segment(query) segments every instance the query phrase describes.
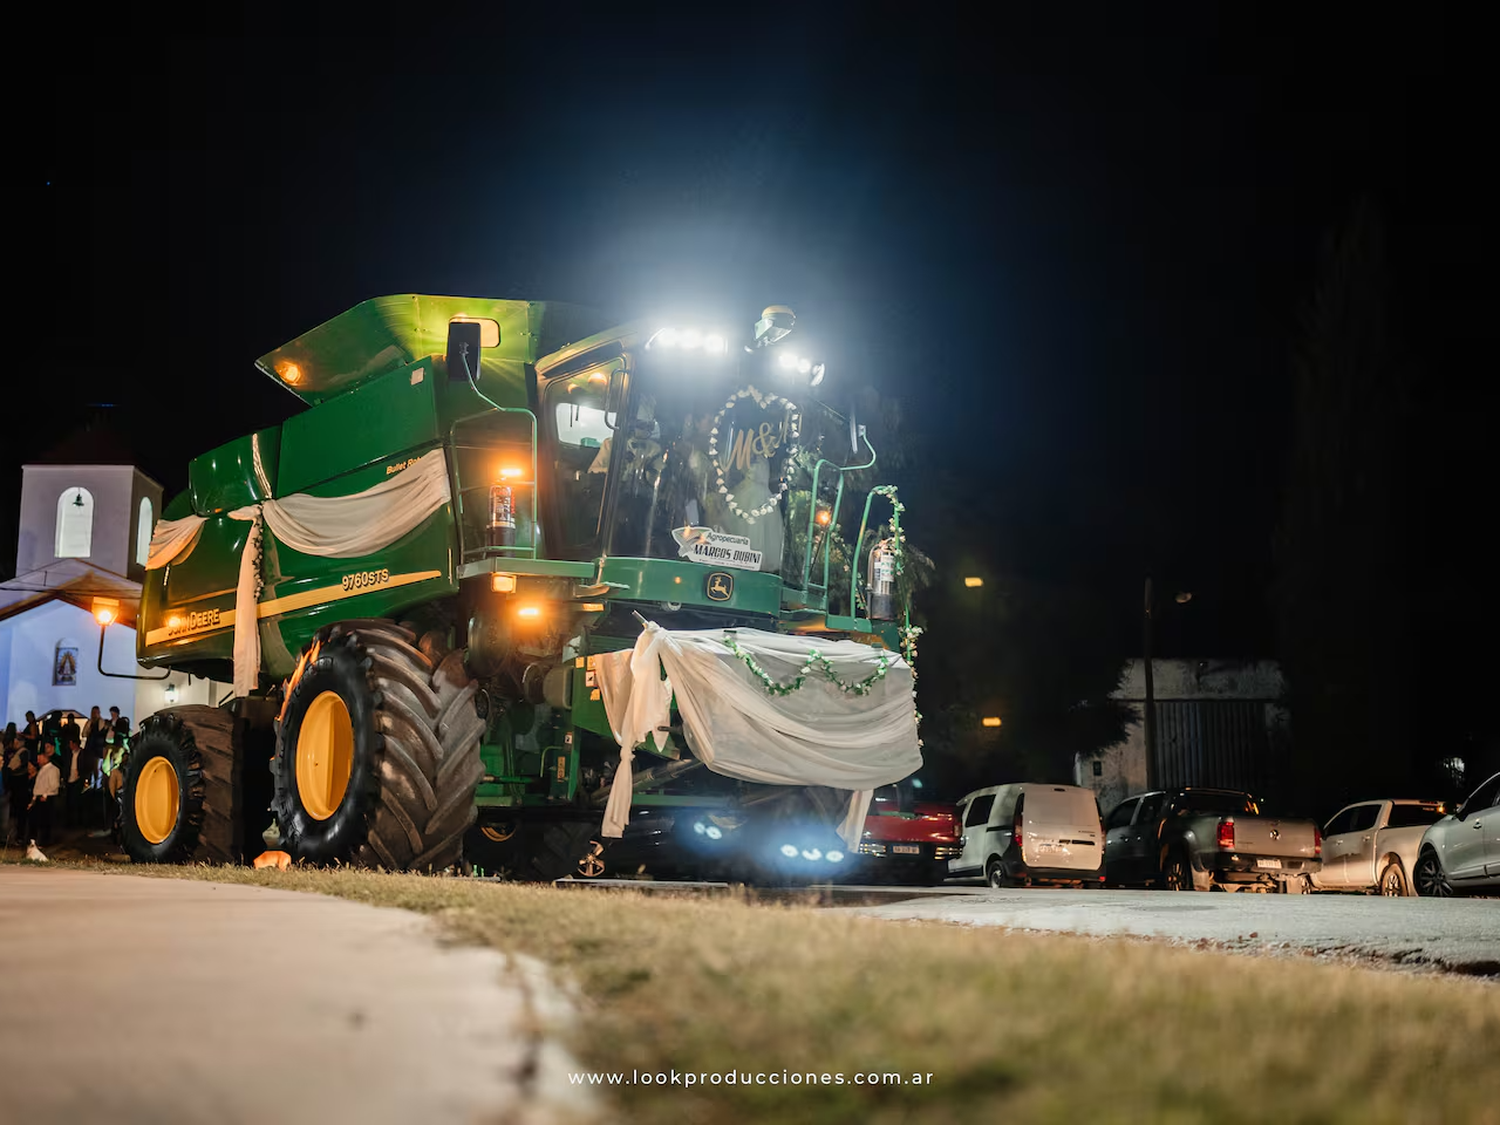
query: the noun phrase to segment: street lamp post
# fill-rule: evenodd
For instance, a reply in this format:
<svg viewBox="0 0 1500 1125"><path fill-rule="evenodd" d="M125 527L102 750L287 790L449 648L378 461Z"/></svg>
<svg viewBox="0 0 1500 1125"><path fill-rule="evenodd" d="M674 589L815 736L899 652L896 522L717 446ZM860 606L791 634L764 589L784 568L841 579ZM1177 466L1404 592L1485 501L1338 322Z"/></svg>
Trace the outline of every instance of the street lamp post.
<svg viewBox="0 0 1500 1125"><path fill-rule="evenodd" d="M1145 580L1143 606L1143 643L1145 696L1143 722L1146 762L1146 789L1153 792L1157 786L1153 667L1152 662L1152 625L1153 589L1151 577L1147 576Z"/></svg>
<svg viewBox="0 0 1500 1125"><path fill-rule="evenodd" d="M1143 609L1143 645L1145 698L1143 720L1146 756L1146 786L1148 791L1157 789L1158 775L1156 753L1156 718L1154 708L1154 680L1152 654L1153 616L1153 586L1151 577L1147 575L1144 586ZM1191 601L1193 595L1189 592L1179 592L1174 599L1177 604L1183 605Z"/></svg>

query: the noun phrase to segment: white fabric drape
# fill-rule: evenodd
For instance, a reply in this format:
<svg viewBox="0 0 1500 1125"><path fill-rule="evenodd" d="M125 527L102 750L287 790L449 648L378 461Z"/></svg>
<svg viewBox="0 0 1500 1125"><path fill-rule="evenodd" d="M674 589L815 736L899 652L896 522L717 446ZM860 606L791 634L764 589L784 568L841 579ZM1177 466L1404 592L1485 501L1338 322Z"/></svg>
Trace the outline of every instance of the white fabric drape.
<svg viewBox="0 0 1500 1125"><path fill-rule="evenodd" d="M651 738L659 751L666 747L668 736L666 729L673 690L669 681L662 679L660 661L654 645L639 645L633 650L610 655L616 659L595 658L597 677L611 729L621 748L621 754L606 806L602 831L605 837L620 838L627 822L633 793L633 748Z"/></svg>
<svg viewBox="0 0 1500 1125"><path fill-rule="evenodd" d="M263 524L268 525L278 540L294 550L319 557L355 559L382 549L410 532L451 498L444 450L434 449L394 476L362 492L342 497L316 497L299 493L228 511L228 517L252 523L240 559L234 622L234 693L244 697L257 686L260 667L260 643L257 612L259 558ZM191 515L179 520L157 522L148 556L147 570L167 565L188 550L205 518Z"/></svg>
<svg viewBox="0 0 1500 1125"><path fill-rule="evenodd" d="M899 655L852 641L835 641L746 630L734 631L733 640L778 684L805 674L804 686L786 695L774 695L726 644L724 630L670 632L652 623L643 632L633 650L596 656L596 671L613 732L622 747L622 769L628 768L628 756L649 732L668 725L673 691L690 750L712 770L738 779L769 784L826 786L851 791L850 807L839 833L851 848L857 845L873 789L907 777L921 767L910 667ZM885 662L887 670L863 696L841 689L817 667L803 674L811 653L819 653L845 685L862 682ZM664 693L657 662L666 672L671 687ZM613 822L622 829L629 802ZM621 788L618 774L611 802Z"/></svg>
<svg viewBox="0 0 1500 1125"><path fill-rule="evenodd" d="M175 520L157 520L148 550L146 569L159 569L183 554L194 540L205 520L203 516L191 515Z"/></svg>

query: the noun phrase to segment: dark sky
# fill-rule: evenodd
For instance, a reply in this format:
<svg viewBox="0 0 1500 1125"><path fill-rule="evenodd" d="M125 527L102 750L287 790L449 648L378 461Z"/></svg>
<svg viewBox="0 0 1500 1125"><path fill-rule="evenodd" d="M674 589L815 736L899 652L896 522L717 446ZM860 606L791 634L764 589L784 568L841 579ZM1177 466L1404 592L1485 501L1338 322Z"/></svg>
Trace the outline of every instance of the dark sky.
<svg viewBox="0 0 1500 1125"><path fill-rule="evenodd" d="M413 291L569 300L633 315L704 317L748 326L765 303L787 303L829 344L830 379L872 384L903 401L918 468L906 473L918 537L939 555L950 530L922 516L922 497L948 469L1001 563L1106 588L1130 626L1144 572L1194 590L1193 617L1165 643L1229 655L1268 651L1264 589L1290 419L1290 351L1297 308L1310 295L1319 241L1365 191L1387 207L1423 301L1474 264L1463 211L1485 197L1482 67L1460 50L1473 33L1426 4L1390 20L1353 7L1310 24L1305 10L1229 16L1193 7L1046 6L1054 15L963 16L957 8L897 6L749 7L734 15L642 6L484 6L485 17L440 4L364 10L364 18L197 39L77 40L67 79L38 89L12 235L30 264L28 324L45 343L46 399L62 427L103 402L169 491L182 486L189 457L286 414L295 403L251 367L255 357L370 295ZM6 476L57 433L45 424L11 427Z"/></svg>

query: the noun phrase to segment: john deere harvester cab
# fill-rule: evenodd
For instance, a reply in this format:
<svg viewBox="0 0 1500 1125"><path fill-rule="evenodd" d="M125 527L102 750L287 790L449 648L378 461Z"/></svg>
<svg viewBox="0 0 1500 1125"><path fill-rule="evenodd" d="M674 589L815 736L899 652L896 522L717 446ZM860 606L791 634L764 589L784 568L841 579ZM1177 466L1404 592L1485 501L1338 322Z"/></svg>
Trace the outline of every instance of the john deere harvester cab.
<svg viewBox="0 0 1500 1125"><path fill-rule="evenodd" d="M684 854L723 858L747 840L773 868L795 833L848 831L862 821L870 790L914 772L918 756L899 516L894 490L871 486L875 454L855 421L821 403L829 359L785 308L769 307L752 327L644 324L609 327L584 310L540 303L404 295L370 300L261 358L258 365L306 406L288 420L198 457L154 534L138 630L141 661L235 681L235 701L225 709L177 708L146 721L126 786L122 831L135 860L252 859L270 840L299 859L426 870L469 862L528 878L601 875L632 838ZM845 850L796 847L836 866Z"/></svg>

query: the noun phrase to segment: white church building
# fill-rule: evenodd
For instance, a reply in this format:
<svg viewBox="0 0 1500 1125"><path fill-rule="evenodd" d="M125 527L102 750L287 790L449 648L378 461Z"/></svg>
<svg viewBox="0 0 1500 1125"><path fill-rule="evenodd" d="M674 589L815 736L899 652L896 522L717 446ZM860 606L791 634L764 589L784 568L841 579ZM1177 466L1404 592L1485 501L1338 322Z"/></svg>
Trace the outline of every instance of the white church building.
<svg viewBox="0 0 1500 1125"><path fill-rule="evenodd" d="M108 458L102 441L96 454L86 441L74 440L42 462L23 465L15 578L0 584L0 721L23 725L28 709L40 717L52 709L69 709L85 716L97 705L106 718L112 705L136 722L172 703L218 703L230 687L177 673L166 679L134 679L129 677L162 675L137 665L135 621L152 531L162 508L162 486L118 455L113 463L88 463L89 456Z"/></svg>

